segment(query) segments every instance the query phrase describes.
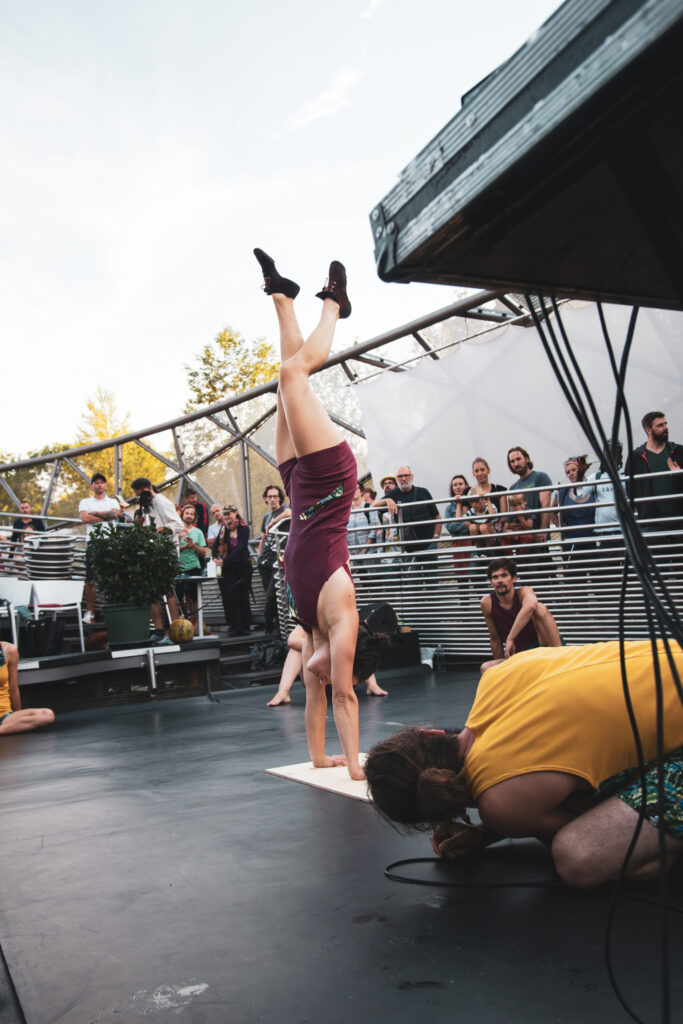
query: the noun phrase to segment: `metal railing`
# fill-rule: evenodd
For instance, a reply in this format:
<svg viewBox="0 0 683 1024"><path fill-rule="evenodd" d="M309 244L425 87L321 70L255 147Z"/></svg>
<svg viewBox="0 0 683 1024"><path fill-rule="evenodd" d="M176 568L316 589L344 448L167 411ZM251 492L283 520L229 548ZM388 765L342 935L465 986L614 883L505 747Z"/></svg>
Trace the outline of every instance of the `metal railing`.
<svg viewBox="0 0 683 1024"><path fill-rule="evenodd" d="M486 572L490 559L509 557L517 564L517 586L531 586L556 619L561 636L567 644L580 644L615 639L619 637L619 608L624 576L625 546L618 521L611 530L600 524L585 536L586 527L551 523L546 541L536 540L540 528L515 532L515 545L500 529L488 538L473 538L464 546L456 546L445 528L455 519L441 519L442 533L434 542L412 539L407 534L412 526L434 526L437 520L427 519L395 525L399 540L387 549L383 538L364 555L349 530L350 563L360 612L374 602L389 602L401 623L419 632L421 646L436 649L452 656L490 657L490 639L480 607L481 598L492 590ZM681 516L648 518L648 506L662 497L634 499L640 524L663 581L677 606L683 599L683 494L680 495ZM627 639L644 639L649 636L646 612L640 585L632 572L626 578L624 628ZM283 638L291 627L285 596L282 570L278 574L278 604ZM485 517L500 526L515 513L502 513ZM607 502L587 502L581 507L602 510L613 507ZM570 488L571 483L530 489L522 493ZM441 509L453 498L446 498L433 501ZM521 492L496 492L497 499ZM405 509L433 503L424 502L401 506ZM562 507L544 510L562 515Z"/></svg>

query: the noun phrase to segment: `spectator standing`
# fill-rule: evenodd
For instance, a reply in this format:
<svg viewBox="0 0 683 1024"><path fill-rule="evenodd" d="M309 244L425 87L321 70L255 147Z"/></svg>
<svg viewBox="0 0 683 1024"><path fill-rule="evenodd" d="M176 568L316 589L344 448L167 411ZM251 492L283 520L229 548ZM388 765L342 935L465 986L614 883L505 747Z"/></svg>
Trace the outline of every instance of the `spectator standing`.
<svg viewBox="0 0 683 1024"><path fill-rule="evenodd" d="M446 505L444 512L446 530L450 534L454 566L456 574L467 577L469 573L469 562L473 547L469 529L463 517L470 506L463 498L470 490L469 481L462 475L458 474L452 477L449 487L449 492L452 500Z"/></svg>
<svg viewBox="0 0 683 1024"><path fill-rule="evenodd" d="M481 495L488 496L498 512L506 512L508 507L505 493L505 489L502 485L489 483L490 466L487 461L481 457L476 457L472 464L472 471L477 483L473 486L472 490Z"/></svg>
<svg viewBox="0 0 683 1024"><path fill-rule="evenodd" d="M131 487L139 501L139 507L135 514L135 520L150 526L150 519L153 518L156 532L170 532L178 551L180 534L184 532L185 527L173 503L163 495L157 492L148 478L138 478L132 482ZM149 608L156 636L160 637L164 635L163 618L160 602L155 602ZM166 598L172 620L180 617L180 610L174 595L169 593Z"/></svg>
<svg viewBox="0 0 683 1024"><path fill-rule="evenodd" d="M95 597L94 568L92 560L92 552L89 546L90 537L96 526L107 522L111 524L110 529L114 528L114 522L120 518L121 510L118 500L107 496L107 479L102 473L95 473L91 478L91 496L83 499L79 502L78 511L81 520L86 526L85 581L84 591L86 606L86 612L83 617L83 622L87 624L94 622L95 614Z"/></svg>
<svg viewBox="0 0 683 1024"><path fill-rule="evenodd" d="M192 506L195 512L196 527L200 530L205 538L209 528L209 514L206 505L199 498L198 493L194 488L186 489L183 505L188 504Z"/></svg>
<svg viewBox="0 0 683 1024"><path fill-rule="evenodd" d="M45 522L40 518L32 516L31 505L27 500L21 500L19 508L20 515L12 522L12 533L10 538L11 552L17 549L17 554L19 554L26 538L31 532L45 532Z"/></svg>
<svg viewBox="0 0 683 1024"><path fill-rule="evenodd" d="M224 522L213 544L212 556L221 570L219 584L229 636L239 636L248 635L251 619L249 596L251 573L251 561L248 544L250 533L248 525L242 520L235 506L225 506L223 510Z"/></svg>
<svg viewBox="0 0 683 1024"><path fill-rule="evenodd" d="M381 478L380 485L384 495L397 488L398 484L395 476L387 475Z"/></svg>
<svg viewBox="0 0 683 1024"><path fill-rule="evenodd" d="M357 483L352 502L347 528L349 534L348 541L352 557L365 556L376 543L380 525L378 514L375 509L365 503L360 483ZM353 565L356 572L369 568L374 562L362 558Z"/></svg>
<svg viewBox="0 0 683 1024"><path fill-rule="evenodd" d="M585 455L568 458L564 465L566 475L572 486L558 488L558 503L560 515L560 526L570 528L562 536L567 560L583 551L594 548L593 542L587 539L592 536L595 513L592 500L593 496L592 489L581 485L588 467Z"/></svg>
<svg viewBox="0 0 683 1024"><path fill-rule="evenodd" d="M291 516L291 507L286 503L284 491L277 485L268 485L263 492L263 497L268 507L268 511L262 520L260 541L257 553L257 565L262 581L265 599L264 608L264 629L267 634L273 634L278 620L275 575L278 553L275 531L278 526L288 529Z"/></svg>
<svg viewBox="0 0 683 1024"><path fill-rule="evenodd" d="M224 520L223 513L223 506L217 502L216 504L212 505L210 511L214 521L209 527L206 536L207 541L210 547L211 546L219 532Z"/></svg>
<svg viewBox="0 0 683 1024"><path fill-rule="evenodd" d="M533 464L527 451L518 446L509 449L507 456L508 465L511 472L519 477L510 487L510 490L526 490L531 488L546 487L552 488L552 482L550 477L546 472L533 470ZM527 507L531 515L534 527L538 532L536 539L542 543L546 543L549 520L549 509L551 497L551 489L547 490L530 491L526 496Z"/></svg>
<svg viewBox="0 0 683 1024"><path fill-rule="evenodd" d="M434 546L442 527L441 517L430 493L426 488L414 485L412 469L406 464L397 470L396 477L399 485L374 502L374 507L385 506L391 515L396 517L400 505L399 533L411 561L431 559L436 556L423 554ZM427 504L415 506L414 502L431 502Z"/></svg>
<svg viewBox="0 0 683 1024"><path fill-rule="evenodd" d="M636 500L637 515L643 524L643 530L661 532L657 541L667 545L680 544L680 538L669 536L671 529L678 524L650 522L657 519L680 518L683 513L683 474L672 474L683 467L683 446L670 441L667 419L663 412L651 411L642 418L642 425L648 440L630 453L626 466L626 478L633 476L633 496ZM661 473L666 475L653 476Z"/></svg>
<svg viewBox="0 0 683 1024"><path fill-rule="evenodd" d="M596 545L602 554L609 555L613 550L623 546L620 523L615 500L615 489L606 467L604 454L598 471L586 477L586 485L591 489L591 500L597 503L595 510L595 531ZM609 445L613 459L620 471L623 460L623 446L619 440L612 440ZM603 563L601 558L602 568L620 568L615 563L608 561ZM623 488L624 475L620 473Z"/></svg>
<svg viewBox="0 0 683 1024"><path fill-rule="evenodd" d="M185 529L179 535L179 557L181 573L184 579L176 582L176 591L181 603L187 598L187 612L196 630L198 625L197 606L197 582L186 578L202 575L203 561L208 551L204 534L196 525L196 512L192 504L188 503L182 508L182 519Z"/></svg>

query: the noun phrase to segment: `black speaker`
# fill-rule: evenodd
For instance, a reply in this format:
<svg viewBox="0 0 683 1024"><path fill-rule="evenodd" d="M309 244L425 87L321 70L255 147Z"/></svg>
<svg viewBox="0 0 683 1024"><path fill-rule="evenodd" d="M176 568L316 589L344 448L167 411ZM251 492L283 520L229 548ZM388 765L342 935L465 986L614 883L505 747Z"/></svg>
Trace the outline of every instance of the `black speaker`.
<svg viewBox="0 0 683 1024"><path fill-rule="evenodd" d="M393 609L390 604L378 602L368 605L359 612L359 616L361 623L365 623L373 633L384 633L391 637L398 631L398 619Z"/></svg>

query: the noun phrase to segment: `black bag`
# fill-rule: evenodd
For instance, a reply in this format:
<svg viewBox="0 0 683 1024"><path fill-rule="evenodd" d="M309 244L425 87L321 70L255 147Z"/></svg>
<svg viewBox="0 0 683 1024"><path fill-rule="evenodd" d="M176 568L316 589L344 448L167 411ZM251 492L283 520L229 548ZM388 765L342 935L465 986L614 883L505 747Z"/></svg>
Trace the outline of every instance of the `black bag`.
<svg viewBox="0 0 683 1024"><path fill-rule="evenodd" d="M271 568L275 565L277 558L277 552L274 546L269 547L264 547L264 549L257 559L257 566L260 568Z"/></svg>
<svg viewBox="0 0 683 1024"><path fill-rule="evenodd" d="M251 649L251 671L263 671L278 668L282 666L288 653L288 645L279 640L272 640L253 645Z"/></svg>
<svg viewBox="0 0 683 1024"><path fill-rule="evenodd" d="M62 647L64 632L64 620L42 619L29 622L20 630L20 643L21 657L38 658L62 653Z"/></svg>

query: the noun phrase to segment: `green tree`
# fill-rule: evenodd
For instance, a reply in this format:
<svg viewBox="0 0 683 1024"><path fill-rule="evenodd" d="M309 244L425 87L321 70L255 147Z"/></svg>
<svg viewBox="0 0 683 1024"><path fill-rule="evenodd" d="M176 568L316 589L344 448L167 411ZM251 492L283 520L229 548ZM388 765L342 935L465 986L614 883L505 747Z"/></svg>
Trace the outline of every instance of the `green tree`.
<svg viewBox="0 0 683 1024"><path fill-rule="evenodd" d="M189 412L196 408L213 404L224 398L243 393L252 388L276 379L280 362L272 345L263 338L248 342L237 332L227 325L212 342L205 344L195 358L194 364L185 366L188 376L188 384L191 396L184 411Z"/></svg>
<svg viewBox="0 0 683 1024"><path fill-rule="evenodd" d="M40 465L13 470L3 474L3 478L19 499L29 501L34 512L40 512L53 468L54 463L45 463ZM74 446L69 444L52 444L29 452L25 455L15 455L4 452L0 453L0 464L21 461L63 451ZM65 492L79 480L78 475L68 466L64 464L59 481L60 491ZM0 489L0 512L16 513L16 507L4 489ZM0 519L0 527L7 524L8 519L4 515ZM51 514L65 514L61 510L57 512L51 509Z"/></svg>
<svg viewBox="0 0 683 1024"><path fill-rule="evenodd" d="M88 399L77 434L76 445L81 446L112 439L130 431L130 414L123 415L118 412L114 394L98 386L93 397ZM133 441L122 446L123 476L123 490L125 494L130 494L130 483L138 477L147 477L154 482L160 482L164 477L166 468L163 463L147 452ZM76 464L90 476L96 472L102 472L111 483L114 476L114 448L109 448L78 457Z"/></svg>

